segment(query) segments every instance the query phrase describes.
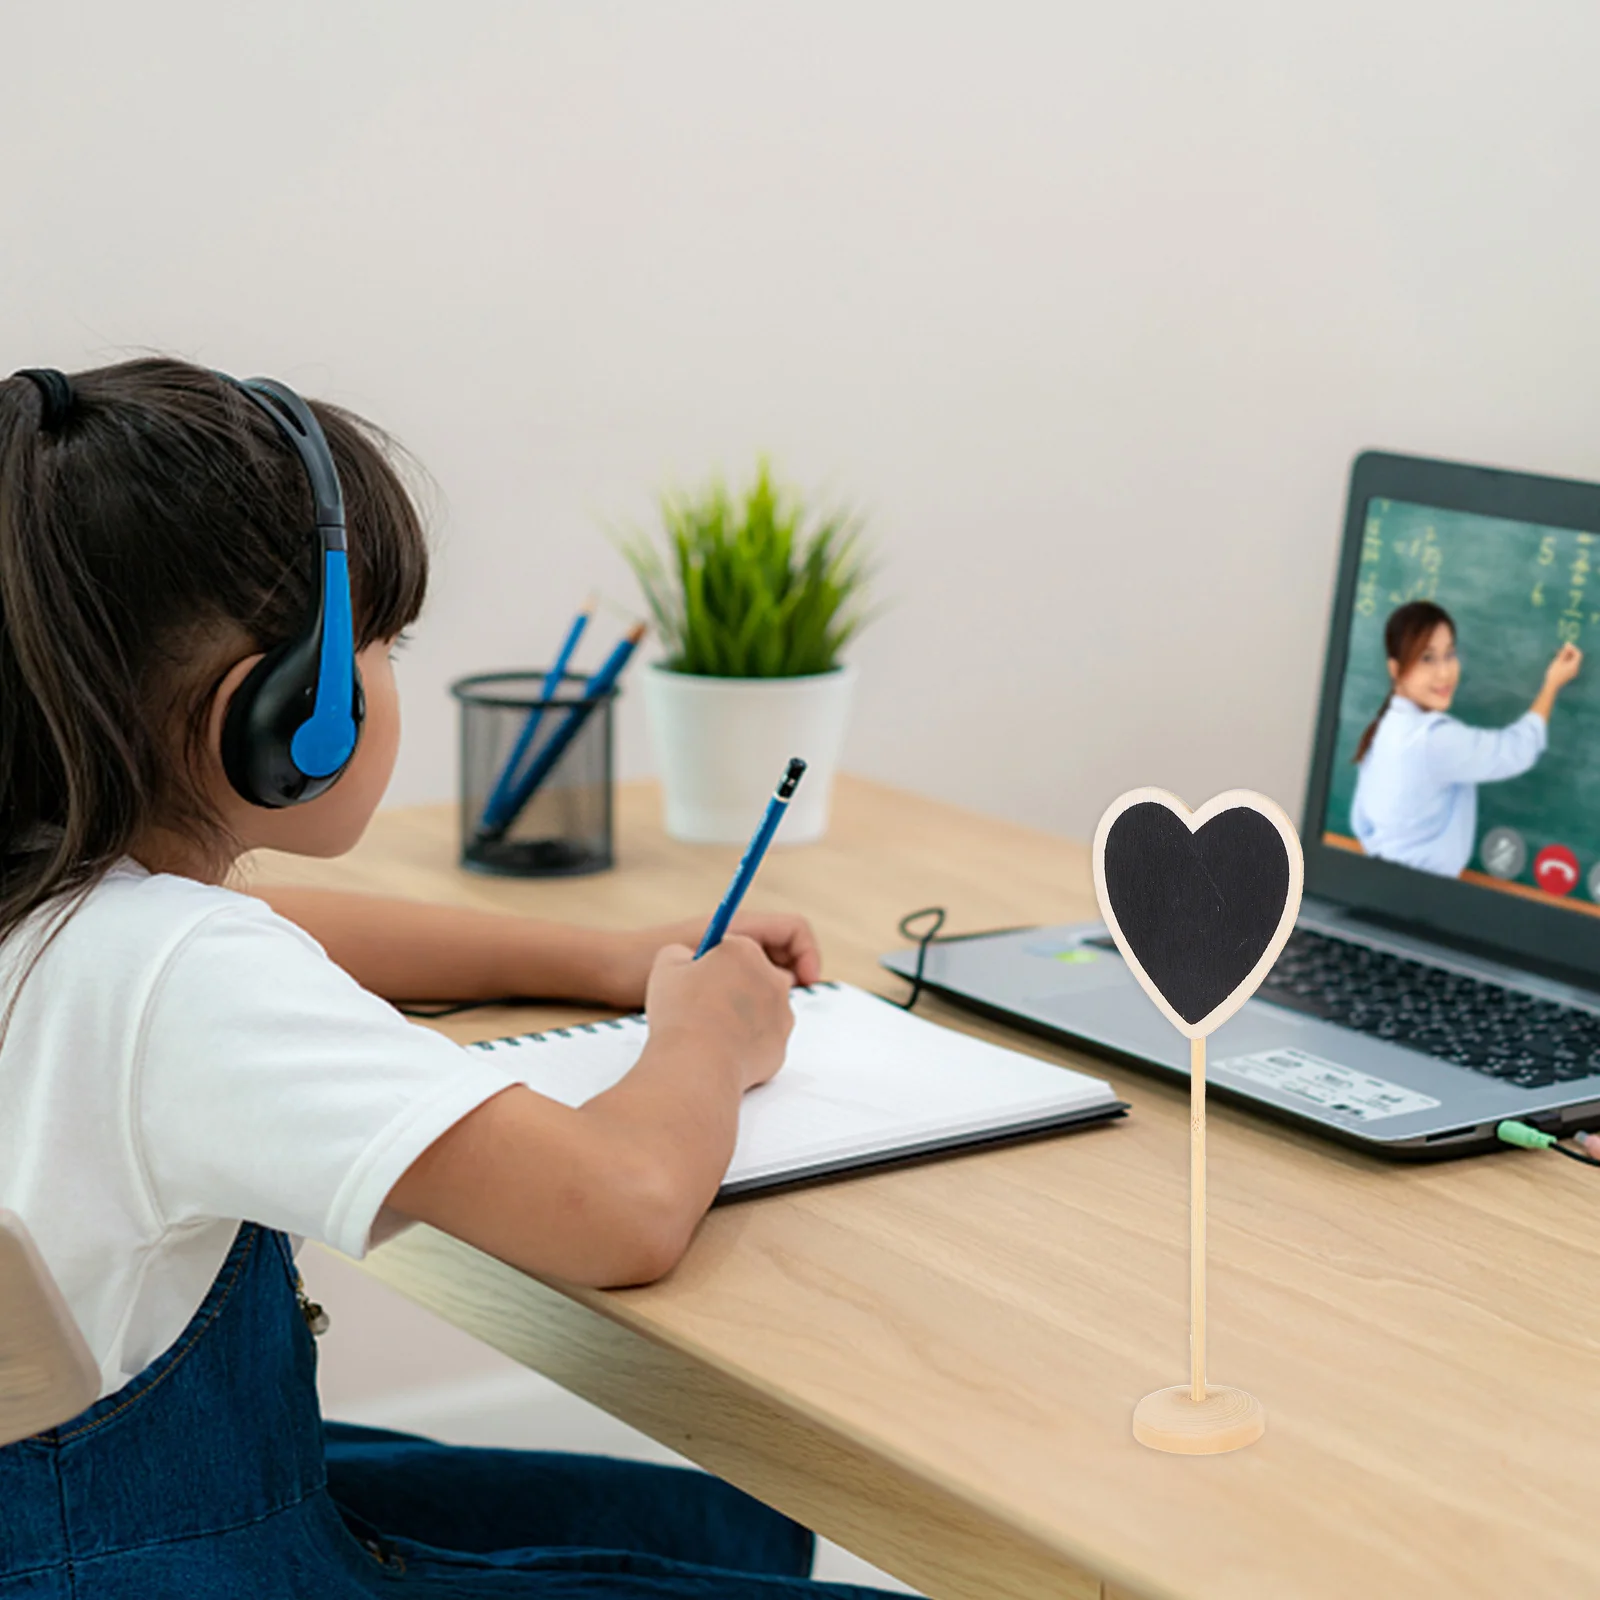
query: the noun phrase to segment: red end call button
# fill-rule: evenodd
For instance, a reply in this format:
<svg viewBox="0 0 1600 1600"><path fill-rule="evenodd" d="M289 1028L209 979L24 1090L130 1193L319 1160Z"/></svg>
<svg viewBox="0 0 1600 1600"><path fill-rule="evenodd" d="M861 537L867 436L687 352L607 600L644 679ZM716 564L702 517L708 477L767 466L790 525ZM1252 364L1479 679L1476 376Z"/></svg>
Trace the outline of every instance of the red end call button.
<svg viewBox="0 0 1600 1600"><path fill-rule="evenodd" d="M1539 851L1534 862L1533 871L1536 882L1545 892L1558 896L1564 896L1572 892L1580 878L1577 860L1573 852L1564 845L1552 844Z"/></svg>

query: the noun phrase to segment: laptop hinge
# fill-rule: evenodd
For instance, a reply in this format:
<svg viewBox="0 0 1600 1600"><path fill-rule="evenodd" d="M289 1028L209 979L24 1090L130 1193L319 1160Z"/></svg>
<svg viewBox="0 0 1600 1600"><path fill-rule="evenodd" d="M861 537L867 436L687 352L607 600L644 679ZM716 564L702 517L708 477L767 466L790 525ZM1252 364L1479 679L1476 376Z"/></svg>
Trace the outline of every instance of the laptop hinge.
<svg viewBox="0 0 1600 1600"><path fill-rule="evenodd" d="M1600 993L1600 975L1592 971L1523 956L1496 946L1381 912L1344 907L1339 908L1347 921L1421 940L1537 977Z"/></svg>

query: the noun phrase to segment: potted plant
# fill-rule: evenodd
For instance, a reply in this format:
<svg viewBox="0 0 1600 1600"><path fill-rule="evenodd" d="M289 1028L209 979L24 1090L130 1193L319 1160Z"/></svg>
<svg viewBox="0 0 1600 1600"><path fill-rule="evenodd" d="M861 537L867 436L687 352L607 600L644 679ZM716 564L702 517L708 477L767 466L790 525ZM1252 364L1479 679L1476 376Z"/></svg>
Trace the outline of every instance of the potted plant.
<svg viewBox="0 0 1600 1600"><path fill-rule="evenodd" d="M666 551L642 533L623 541L622 549L641 585L666 654L644 674L647 714L665 792L666 831L674 838L699 842L744 843L790 756L805 758L809 768L785 819L781 841L815 841L826 829L832 786L853 692L854 672L839 655L866 619L860 607L868 574L859 547L860 519L841 511L811 517L797 496L776 487L764 460L750 488L737 500L717 481L698 494L662 496Z"/></svg>

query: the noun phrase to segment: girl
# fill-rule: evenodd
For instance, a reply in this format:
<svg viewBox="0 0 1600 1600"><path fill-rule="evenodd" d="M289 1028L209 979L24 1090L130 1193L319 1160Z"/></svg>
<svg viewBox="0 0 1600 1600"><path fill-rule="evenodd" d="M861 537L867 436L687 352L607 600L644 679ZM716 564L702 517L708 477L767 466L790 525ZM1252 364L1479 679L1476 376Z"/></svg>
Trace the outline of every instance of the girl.
<svg viewBox="0 0 1600 1600"><path fill-rule="evenodd" d="M1353 759L1360 768L1351 810L1352 828L1366 853L1440 875L1457 877L1471 858L1475 846L1478 784L1513 778L1533 768L1546 747L1548 725L1557 693L1577 675L1583 655L1572 643L1563 644L1545 672L1543 683L1529 710L1513 724L1498 730L1473 729L1447 714L1461 676L1454 622L1444 609L1430 601L1414 601L1398 607L1386 621L1384 638L1391 689L1376 717L1361 736Z"/></svg>
<svg viewBox="0 0 1600 1600"><path fill-rule="evenodd" d="M69 1423L0 1450L0 1595L335 1600L401 1587L420 1596L791 1597L867 1593L809 1584L810 1534L702 1473L518 1452L450 1449L412 1437L321 1422L308 1306L298 1304L291 1242L309 1235L351 1255L422 1219L526 1271L593 1285L644 1283L672 1267L715 1193L733 1146L740 1093L779 1069L790 1024L789 987L820 975L810 929L792 916L749 917L704 961L689 960L696 925L621 935L332 894L273 892L266 903L225 886L235 858L256 846L329 857L356 842L386 786L399 736L390 648L422 606L428 562L417 516L374 430L347 413L170 360L143 360L74 375L34 369L0 382L0 1197L29 1224L102 1370L101 1399ZM577 1111L512 1082L487 1058L404 1021L383 999L560 994L648 1012L649 1046L626 1080ZM314 694L272 702L280 671L313 673Z"/></svg>

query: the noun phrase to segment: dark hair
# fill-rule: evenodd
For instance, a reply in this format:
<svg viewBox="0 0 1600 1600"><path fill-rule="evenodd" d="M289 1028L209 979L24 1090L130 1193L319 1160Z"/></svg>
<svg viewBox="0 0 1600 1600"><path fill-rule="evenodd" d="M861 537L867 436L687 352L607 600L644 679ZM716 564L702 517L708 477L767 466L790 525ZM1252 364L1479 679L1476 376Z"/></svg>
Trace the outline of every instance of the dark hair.
<svg viewBox="0 0 1600 1600"><path fill-rule="evenodd" d="M192 779L215 686L238 659L281 643L303 626L312 602L316 553L311 496L303 466L270 418L219 374L178 360L151 358L73 374L70 407L46 426L42 389L26 376L0 380L0 941L45 904L89 891L153 824L182 828L221 847L222 827ZM427 549L418 513L392 462L388 437L338 406L311 403L332 450L346 500L353 607L358 648L397 635L421 609L427 582Z"/></svg>
<svg viewBox="0 0 1600 1600"><path fill-rule="evenodd" d="M1386 659L1397 664L1397 677L1403 677L1417 663L1440 623L1448 626L1453 640L1457 630L1452 617L1440 606L1430 601L1419 600L1406 603L1391 613L1386 622L1384 632ZM1394 690L1392 685L1377 714L1364 730L1358 743L1353 759L1357 765L1363 760L1392 701Z"/></svg>

